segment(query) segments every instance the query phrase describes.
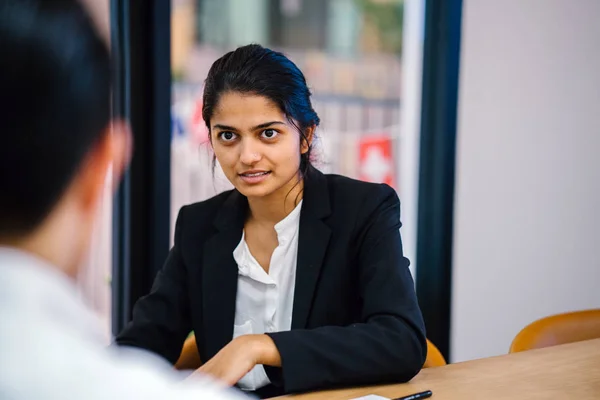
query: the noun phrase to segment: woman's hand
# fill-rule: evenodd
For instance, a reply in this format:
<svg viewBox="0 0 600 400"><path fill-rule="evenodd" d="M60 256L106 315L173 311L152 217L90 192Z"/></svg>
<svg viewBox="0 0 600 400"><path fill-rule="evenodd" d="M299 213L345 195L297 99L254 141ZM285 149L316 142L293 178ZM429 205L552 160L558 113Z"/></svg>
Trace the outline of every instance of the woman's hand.
<svg viewBox="0 0 600 400"><path fill-rule="evenodd" d="M281 366L281 361L279 353L274 343L270 337L263 334L257 335L245 335L237 337L222 349L211 359L196 371L202 374L209 375L230 385L234 385L256 365L261 364L276 366Z"/></svg>

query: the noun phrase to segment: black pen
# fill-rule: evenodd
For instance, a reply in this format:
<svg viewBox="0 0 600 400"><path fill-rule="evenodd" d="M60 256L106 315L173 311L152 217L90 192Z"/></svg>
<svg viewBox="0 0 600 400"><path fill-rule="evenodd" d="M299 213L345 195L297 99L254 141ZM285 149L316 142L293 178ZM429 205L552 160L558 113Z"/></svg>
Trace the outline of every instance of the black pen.
<svg viewBox="0 0 600 400"><path fill-rule="evenodd" d="M426 390L428 391L421 392L406 396L393 399L391 400L412 400L423 399L428 398L432 396L432 391L430 390Z"/></svg>

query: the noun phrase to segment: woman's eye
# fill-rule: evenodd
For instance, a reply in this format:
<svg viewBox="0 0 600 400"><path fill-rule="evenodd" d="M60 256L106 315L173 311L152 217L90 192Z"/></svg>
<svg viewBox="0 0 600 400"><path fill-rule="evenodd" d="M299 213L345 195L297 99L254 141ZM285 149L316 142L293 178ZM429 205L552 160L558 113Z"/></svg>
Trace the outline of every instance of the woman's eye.
<svg viewBox="0 0 600 400"><path fill-rule="evenodd" d="M267 129L262 132L262 136L268 139L272 139L276 137L278 134L278 132L272 129Z"/></svg>
<svg viewBox="0 0 600 400"><path fill-rule="evenodd" d="M235 135L233 132L229 132L225 131L220 133L220 138L224 141L231 141L235 139Z"/></svg>

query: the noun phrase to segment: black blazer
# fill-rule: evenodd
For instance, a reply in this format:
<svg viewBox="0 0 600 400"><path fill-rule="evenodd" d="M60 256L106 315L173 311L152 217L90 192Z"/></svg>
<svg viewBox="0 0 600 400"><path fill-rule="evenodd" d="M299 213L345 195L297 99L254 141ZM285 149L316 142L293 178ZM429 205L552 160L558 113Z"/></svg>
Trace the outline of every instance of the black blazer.
<svg viewBox="0 0 600 400"><path fill-rule="evenodd" d="M420 371L426 356L426 339L423 319L418 306L408 261L403 255L400 233L400 202L394 190L387 185L366 183L335 175L325 175L311 168L306 178L300 221L296 280L291 331L269 333L281 354L282 368L264 367L273 384L263 390L262 395L270 395L347 385L408 381ZM233 333L238 269L232 253L240 240L248 208L247 199L235 189L202 202L182 207L177 220L174 245L149 294L138 301L134 308L132 322L117 338L117 344L140 347L160 354L173 364L178 358L184 341L191 330L195 330L201 361L209 360L232 339Z"/></svg>

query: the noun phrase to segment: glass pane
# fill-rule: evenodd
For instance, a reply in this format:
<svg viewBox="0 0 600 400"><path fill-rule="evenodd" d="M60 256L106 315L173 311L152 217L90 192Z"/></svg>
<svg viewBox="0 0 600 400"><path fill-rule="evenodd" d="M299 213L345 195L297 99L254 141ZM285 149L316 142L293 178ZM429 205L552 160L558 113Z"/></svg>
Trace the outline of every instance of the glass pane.
<svg viewBox="0 0 600 400"><path fill-rule="evenodd" d="M172 144L172 225L181 205L205 199L231 186L217 167L213 178L210 165L212 156L206 128L201 117L202 84L212 63L226 52L241 45L257 43L283 52L294 61L303 72L313 92L313 104L322 121L317 131L318 168L325 172L337 173L364 180L387 183L401 192L400 166L410 168L415 175L417 168L401 162L401 101L403 70L403 34L405 2L401 0L177 0L172 2L172 25L173 121ZM408 159L414 164L415 156ZM415 77L420 85L420 75Z"/></svg>

